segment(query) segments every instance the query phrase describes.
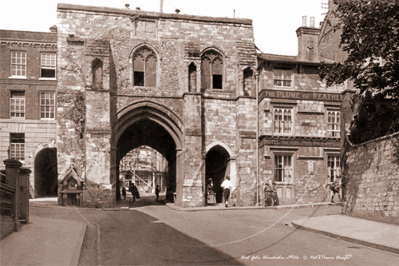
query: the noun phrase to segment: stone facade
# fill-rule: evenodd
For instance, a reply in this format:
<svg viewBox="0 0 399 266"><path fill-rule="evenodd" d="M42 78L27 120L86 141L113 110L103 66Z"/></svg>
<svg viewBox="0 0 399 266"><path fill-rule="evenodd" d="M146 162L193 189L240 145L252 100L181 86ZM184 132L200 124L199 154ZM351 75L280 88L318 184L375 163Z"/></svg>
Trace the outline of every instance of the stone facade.
<svg viewBox="0 0 399 266"><path fill-rule="evenodd" d="M0 30L0 171L5 169L3 161L9 157L8 150L15 149L9 153L11 157L16 156L15 148L19 149L17 153L24 166L32 170L30 177L30 187L31 197L56 195L57 180L56 175L56 161L52 161L53 167L49 172L55 172L54 179L38 168L45 168L50 165L44 163L43 155L46 151L37 156L42 151L54 148L57 135L57 129L54 97L57 85L56 74L57 29L53 26L50 33L4 30ZM18 144L11 144L13 136L18 136Z"/></svg>
<svg viewBox="0 0 399 266"><path fill-rule="evenodd" d="M129 151L142 145L150 146L162 154L169 162L167 197L180 206L201 206L206 204L206 181L211 176L218 179L219 185L226 174L230 174L239 205L253 205L256 192L256 102L255 98L256 54L254 43L252 21L247 19L216 18L137 11L133 10L58 4L57 14L59 75L57 91L58 109L58 132L57 143L59 167L58 172L61 177L73 161L78 174L86 179L83 194L83 206L93 207L97 206L108 207L115 205L119 187L119 162ZM206 171L210 157L215 158L221 171L211 173Z"/></svg>
<svg viewBox="0 0 399 266"><path fill-rule="evenodd" d="M345 161L343 167L343 171L346 181L345 187L346 191L345 195L346 199L346 203L343 209L344 213L363 217L369 214L373 214L379 217L388 217L399 218L399 166L397 159L394 155L397 149L399 138L399 132L395 134L383 137L357 145L351 145L344 155Z"/></svg>
<svg viewBox="0 0 399 266"><path fill-rule="evenodd" d="M259 87L259 155L260 173L259 182L262 192L266 183L275 182L280 200L280 204L311 203L329 201L331 197L326 185L340 176L341 116L341 110L342 92L348 87L347 82L341 86L326 87L325 83L319 80L318 70L321 60L327 63L332 63L332 61L319 57L318 44L320 29L312 27L301 27L297 29L298 43L298 56L288 56L268 54L262 54L258 55Z"/></svg>

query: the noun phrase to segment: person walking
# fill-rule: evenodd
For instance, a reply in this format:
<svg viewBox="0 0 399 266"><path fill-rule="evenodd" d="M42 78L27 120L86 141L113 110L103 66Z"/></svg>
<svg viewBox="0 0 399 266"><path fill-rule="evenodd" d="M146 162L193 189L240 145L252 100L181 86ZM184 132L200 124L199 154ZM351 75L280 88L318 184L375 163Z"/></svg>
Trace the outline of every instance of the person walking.
<svg viewBox="0 0 399 266"><path fill-rule="evenodd" d="M160 189L159 185L156 185L156 187L155 191L156 197L155 201L158 202L159 202L159 197Z"/></svg>
<svg viewBox="0 0 399 266"><path fill-rule="evenodd" d="M230 195L230 190L232 186L230 181L230 177L228 174L225 179L221 185L221 186L223 189L223 197L225 201L225 206L227 209L228 205L228 199Z"/></svg>
<svg viewBox="0 0 399 266"><path fill-rule="evenodd" d="M208 182L207 188L207 192L208 198L207 196L208 203L209 205L213 205L216 204L216 199L213 183L213 181L211 177Z"/></svg>
<svg viewBox="0 0 399 266"><path fill-rule="evenodd" d="M124 200L126 200L126 190L124 186L122 188L122 195Z"/></svg>

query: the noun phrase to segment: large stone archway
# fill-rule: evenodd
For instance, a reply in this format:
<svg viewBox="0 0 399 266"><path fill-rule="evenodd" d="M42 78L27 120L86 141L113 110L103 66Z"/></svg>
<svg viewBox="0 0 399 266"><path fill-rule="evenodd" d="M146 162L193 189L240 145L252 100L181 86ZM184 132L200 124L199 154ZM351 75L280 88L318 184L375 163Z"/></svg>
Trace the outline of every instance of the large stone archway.
<svg viewBox="0 0 399 266"><path fill-rule="evenodd" d="M167 199L171 201L175 200L178 205L181 200L181 192L184 176L184 156L180 156L183 148L183 143L182 124L179 118L170 110L166 107L156 103L147 101L145 102L137 102L121 110L114 118L116 121L112 129L111 146L111 183L115 185L115 199L119 199L119 161L131 150L144 145L151 147L161 153L167 160L169 165L169 169L167 179L168 183L167 188ZM178 196L174 200L174 192Z"/></svg>

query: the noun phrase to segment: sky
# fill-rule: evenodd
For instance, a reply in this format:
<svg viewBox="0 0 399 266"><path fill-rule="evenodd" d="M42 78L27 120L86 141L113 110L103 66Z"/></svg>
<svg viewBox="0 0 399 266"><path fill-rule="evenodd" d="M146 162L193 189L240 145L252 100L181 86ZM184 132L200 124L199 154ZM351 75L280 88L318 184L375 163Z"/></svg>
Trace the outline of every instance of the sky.
<svg viewBox="0 0 399 266"><path fill-rule="evenodd" d="M296 29L302 25L302 16L307 16L307 24L309 27L309 19L311 16L315 17L315 24L318 28L320 22L324 17L323 13L328 11L322 8L322 3L327 3L329 0L163 0L163 13L175 13L176 8L180 10L180 14L220 17L229 17L244 18L252 19L253 23L255 43L258 48L264 53L287 55L297 55L298 50L297 43ZM119 8L125 8L125 4L130 4L130 9L134 9L139 6L143 11L160 11L160 0L48 0L0 0L0 29L13 30L50 32L49 28L56 23L56 17L57 3L64 3L91 6L101 6Z"/></svg>

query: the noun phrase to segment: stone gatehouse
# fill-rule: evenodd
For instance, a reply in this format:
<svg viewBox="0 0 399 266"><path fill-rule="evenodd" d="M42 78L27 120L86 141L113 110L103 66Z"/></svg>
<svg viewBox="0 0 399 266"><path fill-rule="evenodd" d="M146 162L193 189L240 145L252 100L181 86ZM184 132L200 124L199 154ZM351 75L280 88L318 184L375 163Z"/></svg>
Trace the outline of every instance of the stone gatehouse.
<svg viewBox="0 0 399 266"><path fill-rule="evenodd" d="M230 174L237 205L254 205L256 200L256 115L257 56L254 41L252 19L218 18L139 11L135 10L57 4L58 52L57 118L58 126L57 146L58 160L58 173L61 177L73 166L79 176L85 180L83 192L83 207L110 207L115 205L119 196L119 162L130 151L143 145L149 146L163 155L168 162L167 187L167 198L182 206L201 206L205 204L206 181L211 177L218 188L224 177ZM221 194L217 189L217 199L221 202Z"/></svg>

